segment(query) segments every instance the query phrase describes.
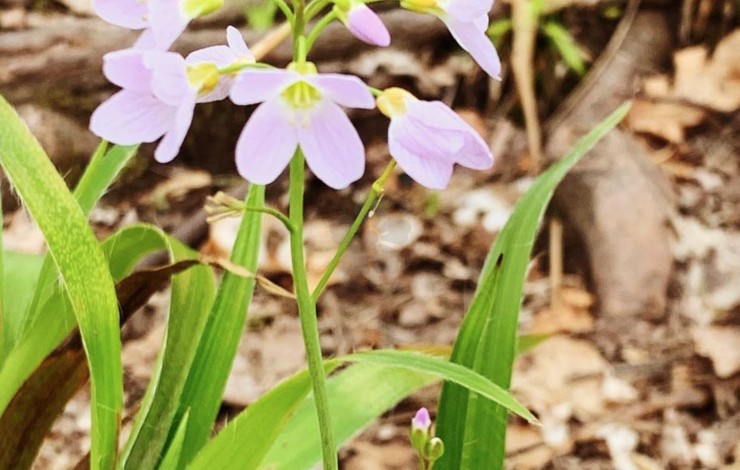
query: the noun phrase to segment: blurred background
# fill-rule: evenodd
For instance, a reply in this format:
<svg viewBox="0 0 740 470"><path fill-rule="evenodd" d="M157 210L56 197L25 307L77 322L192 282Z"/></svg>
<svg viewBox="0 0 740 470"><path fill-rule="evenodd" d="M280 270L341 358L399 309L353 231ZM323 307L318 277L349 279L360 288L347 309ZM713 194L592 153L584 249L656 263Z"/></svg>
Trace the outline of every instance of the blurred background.
<svg viewBox="0 0 740 470"><path fill-rule="evenodd" d="M323 71L357 74L373 87L404 86L421 98L441 100L459 112L489 143L496 160L493 169L480 173L458 167L447 191L429 192L399 172L391 178L382 201L350 249L318 306L324 355L338 355L363 348L452 344L491 242L534 177L626 99L634 99L631 114L562 182L543 225L528 276L521 318L521 333L548 335L548 339L518 361L513 388L518 398L538 415L544 427L532 428L512 418L507 439L510 469L740 469L740 112L740 35L737 0L508 0L495 3L488 32L502 57L503 81L493 81L454 43L441 20L403 10L394 1L372 3L392 34L392 46L381 50L357 41L337 22L328 28L309 57ZM99 142L87 129L91 110L117 90L101 76L102 54L131 46L137 34L108 24L93 15L89 0L0 0L0 93L15 106L71 186ZM235 173L233 150L239 133L252 110L226 101L199 106L185 145L175 163L161 166L152 160L153 145L146 145L91 217L100 238L135 221L151 221L207 254L227 257L239 222L234 218L207 225L203 211L206 196L222 190L240 197L247 186ZM280 380L304 366L300 328L293 302L258 290L222 407L224 422ZM310 272L315 283L389 157L385 140L387 121L377 110L350 112L367 148L366 176L346 190L336 192L308 175L306 238ZM434 386L404 401L341 451L343 469L414 469L414 454L406 438L410 418L419 406L434 408L439 390ZM173 47L181 53L224 42L226 25L238 26L252 47L282 23L281 13L267 0L227 0L224 9L196 21ZM156 297L123 328L127 408L134 410L144 391L161 339L166 295ZM89 448L89 395L84 389L68 406L43 449L36 468L70 469ZM29 253L44 252L43 237L3 181L4 243L8 249ZM266 218L259 272L285 288L291 289L289 243L283 226ZM282 210L287 206L287 174L268 188L268 203ZM287 40L268 54L265 62L287 65L292 54Z"/></svg>

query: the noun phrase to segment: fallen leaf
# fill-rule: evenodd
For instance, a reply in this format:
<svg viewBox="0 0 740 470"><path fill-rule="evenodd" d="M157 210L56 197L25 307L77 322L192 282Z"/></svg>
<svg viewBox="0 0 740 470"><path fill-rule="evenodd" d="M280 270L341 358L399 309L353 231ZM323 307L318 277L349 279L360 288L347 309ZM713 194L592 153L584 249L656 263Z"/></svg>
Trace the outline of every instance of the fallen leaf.
<svg viewBox="0 0 740 470"><path fill-rule="evenodd" d="M683 143L685 139L685 130L703 123L707 116L705 111L685 104L668 102L652 101L636 99L627 117L627 125L635 132L644 133L659 137L671 143Z"/></svg>
<svg viewBox="0 0 740 470"><path fill-rule="evenodd" d="M691 333L695 344L696 352L701 355L707 357L711 360L716 374L721 378L727 378L740 371L740 336L740 327L734 326L697 326L691 329Z"/></svg>
<svg viewBox="0 0 740 470"><path fill-rule="evenodd" d="M740 108L740 29L737 29L720 41L711 57L708 50L702 45L683 49L674 54L675 76L672 84L666 76L652 77L645 82L645 91L648 96L655 98L681 99L708 107L721 112L734 112Z"/></svg>

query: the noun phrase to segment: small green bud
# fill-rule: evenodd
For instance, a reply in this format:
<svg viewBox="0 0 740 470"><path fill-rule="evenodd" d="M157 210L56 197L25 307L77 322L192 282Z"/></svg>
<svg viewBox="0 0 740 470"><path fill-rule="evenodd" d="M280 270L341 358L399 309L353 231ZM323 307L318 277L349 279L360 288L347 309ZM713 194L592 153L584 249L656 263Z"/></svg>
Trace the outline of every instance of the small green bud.
<svg viewBox="0 0 740 470"><path fill-rule="evenodd" d="M437 437L433 437L425 444L423 456L430 462L433 462L440 458L444 453L444 444L442 440Z"/></svg>

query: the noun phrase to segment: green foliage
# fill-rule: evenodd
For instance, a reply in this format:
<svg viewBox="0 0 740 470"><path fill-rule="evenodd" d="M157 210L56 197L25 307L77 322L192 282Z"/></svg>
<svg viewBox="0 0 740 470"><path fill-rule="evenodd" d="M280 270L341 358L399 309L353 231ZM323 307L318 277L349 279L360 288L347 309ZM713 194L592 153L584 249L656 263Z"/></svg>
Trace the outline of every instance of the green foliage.
<svg viewBox="0 0 740 470"><path fill-rule="evenodd" d="M0 97L0 122L4 123L0 130L0 163L29 211L45 236L49 251L58 269L64 288L80 328L90 367L93 410L91 465L94 469L112 467L115 459L122 401L122 384L121 347L114 285L101 250L80 207L69 192L64 182L38 143L9 104Z"/></svg>
<svg viewBox="0 0 740 470"><path fill-rule="evenodd" d="M267 0L260 3L254 4L250 3L245 8L245 15L250 28L257 31L265 31L273 26L278 8L276 2L271 0Z"/></svg>
<svg viewBox="0 0 740 470"><path fill-rule="evenodd" d="M563 25L555 21L547 21L542 27L542 31L559 53L567 65L580 76L584 75L586 71L586 66L582 53L573 37Z"/></svg>
<svg viewBox="0 0 740 470"><path fill-rule="evenodd" d="M224 276L194 358L181 399L179 414L181 417L188 409L190 414L181 457L180 466L190 462L207 440L221 404L221 400L226 383L246 321L248 307L251 301L255 285L255 278L246 278L227 272ZM251 211L244 214L231 257L231 262L244 267L251 272L256 272L261 233L261 212ZM251 185L245 204L249 207L258 208L264 206L264 186Z"/></svg>
<svg viewBox="0 0 740 470"><path fill-rule="evenodd" d="M569 154L542 174L517 204L513 214L495 241L485 263L475 295L458 334L450 360L471 368L505 389L509 389L516 350L518 317L526 271L537 228L555 188L569 170L605 135L623 119L629 109L629 104L625 104L613 113L576 144ZM504 407L482 399L456 384L446 383L443 390L438 413L437 435L443 439L446 447L445 455L434 466L438 469L498 469L503 467L505 438L508 412ZM473 446L465 444L473 441L477 444Z"/></svg>

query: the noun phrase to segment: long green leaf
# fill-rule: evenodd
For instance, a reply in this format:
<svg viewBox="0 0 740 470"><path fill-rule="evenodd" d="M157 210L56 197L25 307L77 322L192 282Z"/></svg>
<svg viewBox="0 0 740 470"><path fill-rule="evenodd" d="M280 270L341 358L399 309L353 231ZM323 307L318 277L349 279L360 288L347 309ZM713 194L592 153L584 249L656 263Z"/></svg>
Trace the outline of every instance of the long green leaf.
<svg viewBox="0 0 740 470"><path fill-rule="evenodd" d="M182 418L166 454L164 455L158 468L158 470L178 470L178 464L180 457L189 419L189 411L186 411Z"/></svg>
<svg viewBox="0 0 740 470"><path fill-rule="evenodd" d="M412 392L441 378L457 383L510 409L531 421L536 422L536 418L505 391L472 370L437 357L410 351L379 350L358 353L326 361L326 366L332 368L347 362L358 363L328 380L327 386L333 427L340 442L348 439L382 413ZM321 460L321 454L316 413L311 399L305 402L265 458L261 457L275 438L284 418L289 415L309 389L310 383L305 371L267 393L233 421L212 441L208 444L189 468L252 469L259 463L260 468L287 468L291 469L312 468ZM270 423L270 415L280 423Z"/></svg>
<svg viewBox="0 0 740 470"><path fill-rule="evenodd" d="M254 279L241 277L227 272L225 274L195 356L181 400L179 417L188 409L190 413L180 466L184 467L206 443L220 406L226 383L246 321L248 307L251 301L255 284ZM233 250L231 260L235 264L243 266L251 272L256 272L261 234L261 213L250 211L244 214ZM264 186L251 185L246 198L246 206L251 207L261 207L264 203Z"/></svg>
<svg viewBox="0 0 740 470"><path fill-rule="evenodd" d="M378 364L360 363L352 366L329 378L327 382L327 391L331 408L332 425L338 443L345 442L357 434L379 416L416 391L437 381L436 376L407 369L396 368ZM259 469L277 469L306 470L314 468L321 462L321 446L319 438L318 422L313 401L310 396L301 405L260 464ZM238 450L240 443L248 442L238 438L231 446ZM257 467L246 466L241 468L249 470Z"/></svg>
<svg viewBox="0 0 740 470"><path fill-rule="evenodd" d="M0 469L19 470L29 468L54 421L63 410L67 402L82 385L88 381L89 375L85 360L85 355L79 336L78 330L65 340L63 345L54 350L23 384L22 388L16 393L6 411L0 418ZM197 260L188 259L157 268L142 270L132 274L116 284L116 294L120 306L121 322L125 321L145 304L153 294L167 285L173 275L191 269L199 264ZM162 431L166 435L167 429Z"/></svg>
<svg viewBox="0 0 740 470"><path fill-rule="evenodd" d="M205 470L216 468L223 470L255 469L265 455L283 427L311 389L311 384L309 374L304 370L283 382L266 393L231 422L212 440L205 446L187 468L193 470Z"/></svg>
<svg viewBox="0 0 740 470"><path fill-rule="evenodd" d="M135 469L155 468L164 449L178 406L183 389L196 352L194 346L200 339L210 312L215 294L215 282L211 268L201 264L173 277L168 321L163 346L159 353L154 372L133 427L128 443L119 463L119 467ZM172 262L198 257L197 253L159 231L163 247L168 249Z"/></svg>
<svg viewBox="0 0 740 470"><path fill-rule="evenodd" d="M73 194L84 214L88 214L122 170L136 153L138 146L115 146L109 149L107 144L104 140L97 148L76 187ZM57 271L52 260L48 256L42 268L32 302L24 318L22 327L17 338L13 338L14 342L44 314L51 297L61 294L61 290L57 280ZM59 312L64 312L68 314L68 318L62 324L70 326L73 322L71 309L65 309ZM61 336L67 335L68 331L60 332ZM48 345L53 348L55 344ZM48 330L48 325L43 326ZM44 322L48 319L44 318Z"/></svg>
<svg viewBox="0 0 740 470"><path fill-rule="evenodd" d="M49 251L56 264L80 328L91 371L92 418L91 445L91 464L94 469L112 467L115 460L123 390L120 340L117 308L113 281L108 270L106 261L80 207L70 193L62 179L38 143L9 104L0 97L0 121L3 125L0 129L0 161L10 180L46 238Z"/></svg>
<svg viewBox="0 0 740 470"><path fill-rule="evenodd" d="M4 314L2 329L5 333L5 340L7 345L13 344L13 338L18 337L26 311L33 295L44 258L42 255L23 254L10 251L0 253L3 258L3 278L0 282L12 287L3 293L0 304ZM0 359L0 368L3 363Z"/></svg>
<svg viewBox="0 0 740 470"><path fill-rule="evenodd" d="M25 380L41 362L69 333L75 325L75 318L68 300L58 280L59 276L51 258L47 257L44 261L31 302L28 308L14 316L17 326L12 329L16 333L9 337L6 347L8 357L7 364L0 363L0 381L3 385L0 389L0 414L4 411L10 400ZM106 151L107 147L106 143L101 143L91 160L75 190L74 194L86 214L91 209L122 169L135 154L136 147L126 147L116 146ZM113 273L114 279L119 280L125 273ZM127 259L128 263L135 262L138 258ZM42 316L44 321L35 321Z"/></svg>
<svg viewBox="0 0 740 470"><path fill-rule="evenodd" d="M574 147L568 155L541 175L518 203L510 219L495 241L485 263L476 293L456 339L451 360L472 368L505 389L509 389L516 348L518 316L526 270L537 229L549 201L557 185L571 168L605 135L624 118L629 109L629 104L625 104L598 125ZM456 384L445 383L438 411L437 433L445 442L445 454L435 465L436 470L479 469L498 469L503 467L507 413L506 409L481 398Z"/></svg>

